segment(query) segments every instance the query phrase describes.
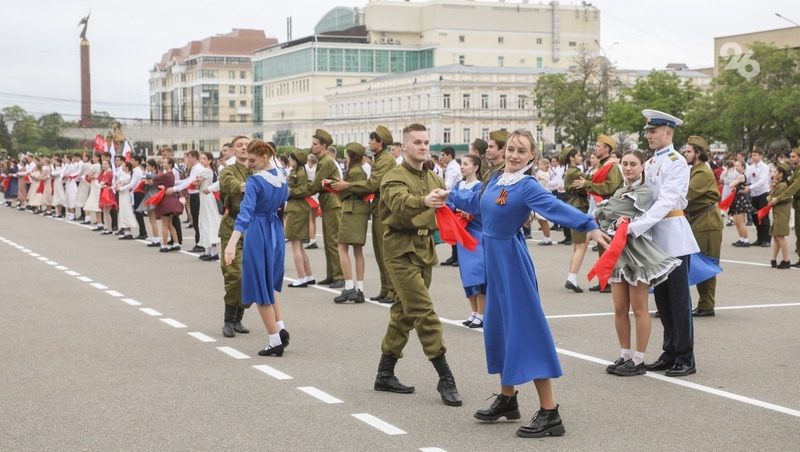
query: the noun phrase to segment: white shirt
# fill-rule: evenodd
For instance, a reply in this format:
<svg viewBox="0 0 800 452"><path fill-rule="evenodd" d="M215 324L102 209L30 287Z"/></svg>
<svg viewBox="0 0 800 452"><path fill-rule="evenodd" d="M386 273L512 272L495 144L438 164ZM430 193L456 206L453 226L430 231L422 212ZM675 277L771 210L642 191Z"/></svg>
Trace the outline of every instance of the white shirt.
<svg viewBox="0 0 800 452"><path fill-rule="evenodd" d="M688 222L684 215L665 218L671 211L685 209L688 204L686 196L688 191L690 175L690 168L681 154L676 151L671 144L667 147L657 151L654 156L644 164L645 182L652 190L655 202L644 214L632 220L629 227L629 233L637 237L648 231L651 231L653 241L666 254L673 257L680 257L696 253L700 251Z"/></svg>
<svg viewBox="0 0 800 452"><path fill-rule="evenodd" d="M550 191L554 191L563 192L565 191L563 183L565 168L561 165L557 166L551 166L549 171L550 175L549 186Z"/></svg>
<svg viewBox="0 0 800 452"><path fill-rule="evenodd" d="M371 171L372 167L369 163L365 162L362 164L362 168L368 179L371 175Z"/></svg>
<svg viewBox="0 0 800 452"><path fill-rule="evenodd" d="M462 179L462 177L460 169L460 165L453 158L447 165L444 171L444 178L445 186L446 190L450 190L454 188L458 182Z"/></svg>
<svg viewBox="0 0 800 452"><path fill-rule="evenodd" d="M395 158L396 165L400 165L403 161L404 159L402 154Z"/></svg>
<svg viewBox="0 0 800 452"><path fill-rule="evenodd" d="M769 191L770 179L770 173L769 166L762 161L755 164L748 165L746 169L746 177L749 184L750 194L753 198L764 194Z"/></svg>
<svg viewBox="0 0 800 452"><path fill-rule="evenodd" d="M173 192L177 193L184 190L188 188L188 194L195 194L199 193L196 187L189 188L192 183L196 180L204 168L199 162L198 162L191 167L190 173L188 177L182 180L176 182L173 188Z"/></svg>
<svg viewBox="0 0 800 452"><path fill-rule="evenodd" d="M135 166L131 174L131 178L129 183L124 185L120 186L120 191L127 190L131 190L135 189L138 183L143 179L144 173L140 166Z"/></svg>

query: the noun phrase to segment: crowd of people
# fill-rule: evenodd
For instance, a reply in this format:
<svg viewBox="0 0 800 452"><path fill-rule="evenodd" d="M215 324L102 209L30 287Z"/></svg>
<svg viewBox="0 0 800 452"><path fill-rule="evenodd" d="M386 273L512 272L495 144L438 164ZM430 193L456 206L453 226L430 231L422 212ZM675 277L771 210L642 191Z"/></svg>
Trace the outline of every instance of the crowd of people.
<svg viewBox="0 0 800 452"><path fill-rule="evenodd" d="M179 162L168 147L151 158L84 153L50 158L27 155L0 161L0 184L8 207L95 226L91 230L125 240L141 239L165 253L183 249L182 214L195 234L192 249L202 261L220 261L225 290L222 334L227 337L250 333L242 322L245 310L255 303L269 340L258 355L282 357L290 341L278 295L283 289L285 253L288 246L297 277L286 287L297 290L317 284L340 290L333 303L365 303L365 273L378 270L380 286L369 300L392 305L373 389L407 395L416 389L399 381L394 371L413 329L439 377L437 389L446 406L460 406L463 402L447 360L442 326L428 291L437 260L436 245L445 241L452 246L452 256L440 264L458 266L468 311L464 326L483 329L488 372L500 375L500 391L492 405L473 414L478 420L520 419L516 386L533 380L540 404L531 421L516 432L523 437L561 436L565 432L550 381L563 375L543 309L527 240L532 225L538 225L543 236L539 246L553 246L552 230L564 232L559 244L571 247L564 286L571 294L582 293L577 277L591 243L599 256L589 273L599 283L588 290L611 293L620 352L605 372L624 377L662 370L668 377L682 377L696 373L692 317L714 317L716 279L713 272L699 278L689 271L696 259L719 260L725 213L740 237L732 246L771 246L773 268L784 269L793 265L788 250L791 212L794 208L795 252L800 252L800 148L766 163L761 148L724 163L712 157L706 139L692 135L682 153L675 149L672 135L682 120L660 111L644 110L645 127L652 158L638 150L621 150L613 137L600 134L591 153L566 145L552 158L543 157L531 132L498 130L470 144L470 152L458 159L452 147L443 149L438 159L431 155L428 130L423 124L408 125L397 142L385 126L376 126L367 145L346 143L343 162L338 161L331 134L318 128L310 139L310 153L298 148L279 156L274 144L241 136L224 145L219 155L191 150ZM647 298L651 288L664 330L662 352L654 362L644 363L651 329ZM316 219L321 216L325 277L317 282L306 250L317 248ZM363 251L370 230L376 265L367 262ZM757 228L757 240L750 243L747 233L748 220ZM692 308L690 284L697 284L698 304ZM635 340L631 340L630 310L634 312Z"/></svg>

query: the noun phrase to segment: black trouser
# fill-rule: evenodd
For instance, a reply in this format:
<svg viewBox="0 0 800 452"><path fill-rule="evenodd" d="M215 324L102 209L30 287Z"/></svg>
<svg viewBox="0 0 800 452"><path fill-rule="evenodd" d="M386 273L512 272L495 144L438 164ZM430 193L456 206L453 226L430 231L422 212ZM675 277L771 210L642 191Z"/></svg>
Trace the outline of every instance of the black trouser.
<svg viewBox="0 0 800 452"><path fill-rule="evenodd" d="M662 361L691 366L695 365L693 350L693 332L691 295L688 282L689 256L678 257L682 262L680 266L673 271L664 282L654 287L655 301L663 328L663 352L660 357Z"/></svg>
<svg viewBox="0 0 800 452"><path fill-rule="evenodd" d="M752 212L752 222L755 224L757 233L757 243L771 243L770 228L770 219L768 214L760 223L757 217L757 212ZM752 196L751 201L753 206L756 211L764 207L768 204L767 197L767 192L758 196Z"/></svg>
<svg viewBox="0 0 800 452"><path fill-rule="evenodd" d="M115 232L118 228L118 209L112 209L110 212L112 228ZM119 205L119 193L115 193L115 197L117 204L118 207Z"/></svg>
<svg viewBox="0 0 800 452"><path fill-rule="evenodd" d="M134 203L133 205L135 217L138 225L139 231L139 236L147 236L146 231L144 217L144 213L140 212L137 210L143 199L145 194L138 192L134 192Z"/></svg>
<svg viewBox="0 0 800 452"><path fill-rule="evenodd" d="M192 225L195 232L195 247L199 244L200 237L199 230L199 216L200 202L199 193L189 194L189 206L192 218Z"/></svg>
<svg viewBox="0 0 800 452"><path fill-rule="evenodd" d="M178 244L182 244L182 226L180 218L180 214L175 214L177 215L172 215L172 224L176 231L178 239Z"/></svg>

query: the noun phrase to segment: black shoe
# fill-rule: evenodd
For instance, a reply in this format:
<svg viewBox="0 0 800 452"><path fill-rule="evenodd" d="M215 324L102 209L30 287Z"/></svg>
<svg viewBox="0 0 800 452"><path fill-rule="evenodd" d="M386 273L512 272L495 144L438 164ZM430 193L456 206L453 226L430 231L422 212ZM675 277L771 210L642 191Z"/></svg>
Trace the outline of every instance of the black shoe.
<svg viewBox="0 0 800 452"><path fill-rule="evenodd" d="M121 236L125 235L124 231L120 230L118 231L114 231L114 234L117 235Z"/></svg>
<svg viewBox="0 0 800 452"><path fill-rule="evenodd" d="M379 303L384 304L393 304L394 302L394 300L390 298L387 297L379 300L378 301Z"/></svg>
<svg viewBox="0 0 800 452"><path fill-rule="evenodd" d="M308 287L308 283L306 282L300 283L296 282L300 280L296 280L296 281L291 283L287 285L287 287L292 288L303 288Z"/></svg>
<svg viewBox="0 0 800 452"><path fill-rule="evenodd" d="M194 227L192 223L186 223L186 226L184 226L188 229L193 229L193 227Z"/></svg>
<svg viewBox="0 0 800 452"><path fill-rule="evenodd" d="M457 389L455 381L444 354L431 360L439 376L439 381L437 385L437 390L440 394L443 403L448 406L462 406L463 402L461 397Z"/></svg>
<svg viewBox="0 0 800 452"><path fill-rule="evenodd" d="M654 362L649 364L645 364L644 368L648 371L664 371L669 369L673 367L674 363L664 361L659 359Z"/></svg>
<svg viewBox="0 0 800 452"><path fill-rule="evenodd" d="M241 321L237 321L233 323L233 328L236 333L246 334L250 333L250 331L247 327L243 325Z"/></svg>
<svg viewBox="0 0 800 452"><path fill-rule="evenodd" d="M288 331L284 328L279 331L279 335L281 340L282 346L285 348L289 346L290 339L290 335Z"/></svg>
<svg viewBox="0 0 800 452"><path fill-rule="evenodd" d="M751 246L750 242L742 241L737 241L732 243L732 246L737 247L749 247Z"/></svg>
<svg viewBox="0 0 800 452"><path fill-rule="evenodd" d="M468 325L467 326L472 329L481 328L483 328L484 324L483 320L477 319L477 318L474 320Z"/></svg>
<svg viewBox="0 0 800 452"><path fill-rule="evenodd" d="M312 243L308 244L310 245L305 246L304 250L305 249L307 250L310 249L317 249L319 248L316 242Z"/></svg>
<svg viewBox="0 0 800 452"><path fill-rule="evenodd" d="M762 241L760 245L760 247L764 247L764 248L772 246L771 245L769 241Z"/></svg>
<svg viewBox="0 0 800 452"><path fill-rule="evenodd" d="M355 298L354 302L357 304L360 304L365 302L366 300L364 295L362 291L361 290L357 290L356 300Z"/></svg>
<svg viewBox="0 0 800 452"><path fill-rule="evenodd" d="M609 283L605 286L606 287L601 289L600 285L593 286L589 288L589 291L594 292L607 293L611 293L611 287Z"/></svg>
<svg viewBox="0 0 800 452"><path fill-rule="evenodd" d="M450 264L450 265L454 267L459 267L459 264L457 260Z"/></svg>
<svg viewBox="0 0 800 452"><path fill-rule="evenodd" d="M660 318L661 316L660 312L657 309L654 313L654 318Z"/></svg>
<svg viewBox="0 0 800 452"><path fill-rule="evenodd" d="M624 363L616 367L613 372L616 375L625 377L628 376L633 376L642 375L646 373L644 362L637 365L631 360L629 360Z"/></svg>
<svg viewBox="0 0 800 452"><path fill-rule="evenodd" d="M565 239L563 240L558 242L558 244L565 245L571 245L574 243L570 240Z"/></svg>
<svg viewBox="0 0 800 452"><path fill-rule="evenodd" d="M166 253L170 251L170 248L168 247L161 247L159 251L159 252L164 253Z"/></svg>
<svg viewBox="0 0 800 452"><path fill-rule="evenodd" d="M198 259L202 261L207 261L211 259L212 257L212 256L207 254L203 254L199 256L198 255Z"/></svg>
<svg viewBox="0 0 800 452"><path fill-rule="evenodd" d="M284 350L284 346L282 344L275 346L268 346L264 349L259 351L258 354L260 356L271 356L282 357Z"/></svg>
<svg viewBox="0 0 800 452"><path fill-rule="evenodd" d="M228 322L226 321L222 329L222 333L224 337L229 337L227 338L235 337L235 333L234 329L233 322Z"/></svg>
<svg viewBox="0 0 800 452"><path fill-rule="evenodd" d="M331 282L328 287L332 289L334 289L343 288L345 284L344 281L345 280L335 280Z"/></svg>
<svg viewBox="0 0 800 452"><path fill-rule="evenodd" d="M195 253L201 252L205 252L205 248L200 246L195 245L190 251L190 252Z"/></svg>
<svg viewBox="0 0 800 452"><path fill-rule="evenodd" d="M790 261L786 260L782 260L775 268L780 269L788 269L792 266L791 265Z"/></svg>
<svg viewBox="0 0 800 452"><path fill-rule="evenodd" d="M591 286L588 290L591 292L599 292L601 289L599 285L600 284L593 286Z"/></svg>
<svg viewBox="0 0 800 452"><path fill-rule="evenodd" d="M472 316L464 321L462 321L462 325L466 326L468 327L472 322L474 318Z"/></svg>
<svg viewBox="0 0 800 452"><path fill-rule="evenodd" d="M665 376L672 377L681 377L690 375L696 373L696 368L693 366L689 366L682 364L677 364L677 363L665 371Z"/></svg>
<svg viewBox="0 0 800 452"><path fill-rule="evenodd" d="M566 281L564 287L567 289L571 290L576 293L581 293L585 292L578 286L569 281Z"/></svg>
<svg viewBox="0 0 800 452"><path fill-rule="evenodd" d="M159 242L151 242L147 244L147 247L160 247L161 245L161 243Z"/></svg>
<svg viewBox="0 0 800 452"><path fill-rule="evenodd" d="M620 357L612 363L607 366L606 369L606 373L613 374L615 369L625 363L626 361L624 358Z"/></svg>
<svg viewBox="0 0 800 452"><path fill-rule="evenodd" d="M440 263L440 266L451 266L455 261L452 257Z"/></svg>
<svg viewBox="0 0 800 452"><path fill-rule="evenodd" d="M147 238L147 236L142 234L135 236L135 240L146 240Z"/></svg>
<svg viewBox="0 0 800 452"><path fill-rule="evenodd" d="M384 293L379 293L378 295L368 298L372 301L379 301L382 299L386 298L386 294Z"/></svg>
<svg viewBox="0 0 800 452"><path fill-rule="evenodd" d="M396 358L382 354L377 375L374 384L374 391L383 391L404 394L412 394L416 389L412 386L402 385L394 374L394 369L398 358Z"/></svg>
<svg viewBox="0 0 800 452"><path fill-rule="evenodd" d="M96 226L96 227L91 229L92 232L95 232L104 231L104 227L102 226Z"/></svg>
<svg viewBox="0 0 800 452"><path fill-rule="evenodd" d="M773 259L773 260L770 261L770 264L771 268L776 268L777 266L777 261Z"/></svg>
<svg viewBox="0 0 800 452"><path fill-rule="evenodd" d="M692 310L692 316L695 317L714 317L716 312L712 309L708 310L704 309L696 308Z"/></svg>
<svg viewBox="0 0 800 452"><path fill-rule="evenodd" d="M168 251L172 252L173 251L179 251L182 249L180 245L173 245L168 248Z"/></svg>
<svg viewBox="0 0 800 452"><path fill-rule="evenodd" d="M317 284L316 280L312 279L313 280L306 281L306 284L310 286L312 285L316 285Z"/></svg>
<svg viewBox="0 0 800 452"><path fill-rule="evenodd" d="M475 412L474 417L482 421L496 421L503 417L505 417L507 421L520 419L521 416L518 408L517 397L517 391L513 396L509 396L501 394L493 394L497 398L488 409L479 410Z"/></svg>
<svg viewBox="0 0 800 452"><path fill-rule="evenodd" d="M516 433L518 437L533 438L537 438L547 436L562 436L566 432L558 412L558 404L555 408L550 410L542 409L535 413L529 425L523 426L518 429Z"/></svg>
<svg viewBox="0 0 800 452"><path fill-rule="evenodd" d="M344 289L341 294L335 297L333 301L338 304L344 303L348 301L354 301L358 298L357 295L357 289L354 288L350 289Z"/></svg>
<svg viewBox="0 0 800 452"><path fill-rule="evenodd" d="M553 244L553 242L552 241L548 239L548 240L539 241L538 246L552 246Z"/></svg>
<svg viewBox="0 0 800 452"><path fill-rule="evenodd" d="M599 245L595 245L590 249L594 252L598 252L600 251L600 247Z"/></svg>
<svg viewBox="0 0 800 452"><path fill-rule="evenodd" d="M792 267L800 267L800 258L796 263L792 264Z"/></svg>
<svg viewBox="0 0 800 452"><path fill-rule="evenodd" d="M132 235L128 234L124 235L122 235L122 236L117 239L119 240L134 240L134 238Z"/></svg>
<svg viewBox="0 0 800 452"><path fill-rule="evenodd" d="M101 235L109 235L113 234L113 232L109 230L103 230L105 231L101 232Z"/></svg>
<svg viewBox="0 0 800 452"><path fill-rule="evenodd" d="M328 277L318 282L318 284L322 285L326 285L330 284L335 281L333 279Z"/></svg>

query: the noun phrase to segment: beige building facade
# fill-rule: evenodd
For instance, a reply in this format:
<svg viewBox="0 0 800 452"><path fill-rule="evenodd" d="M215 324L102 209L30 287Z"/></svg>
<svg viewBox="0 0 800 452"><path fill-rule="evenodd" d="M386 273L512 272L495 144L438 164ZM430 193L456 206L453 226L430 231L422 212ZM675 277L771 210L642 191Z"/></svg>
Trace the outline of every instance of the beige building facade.
<svg viewBox="0 0 800 452"><path fill-rule="evenodd" d="M719 75L724 69L737 70L742 69L745 75L754 68L745 66L748 62L748 58L742 58L753 43L760 42L773 45L779 48L787 47L796 49L800 49L800 26L748 33L718 37L714 38L714 76Z"/></svg>

